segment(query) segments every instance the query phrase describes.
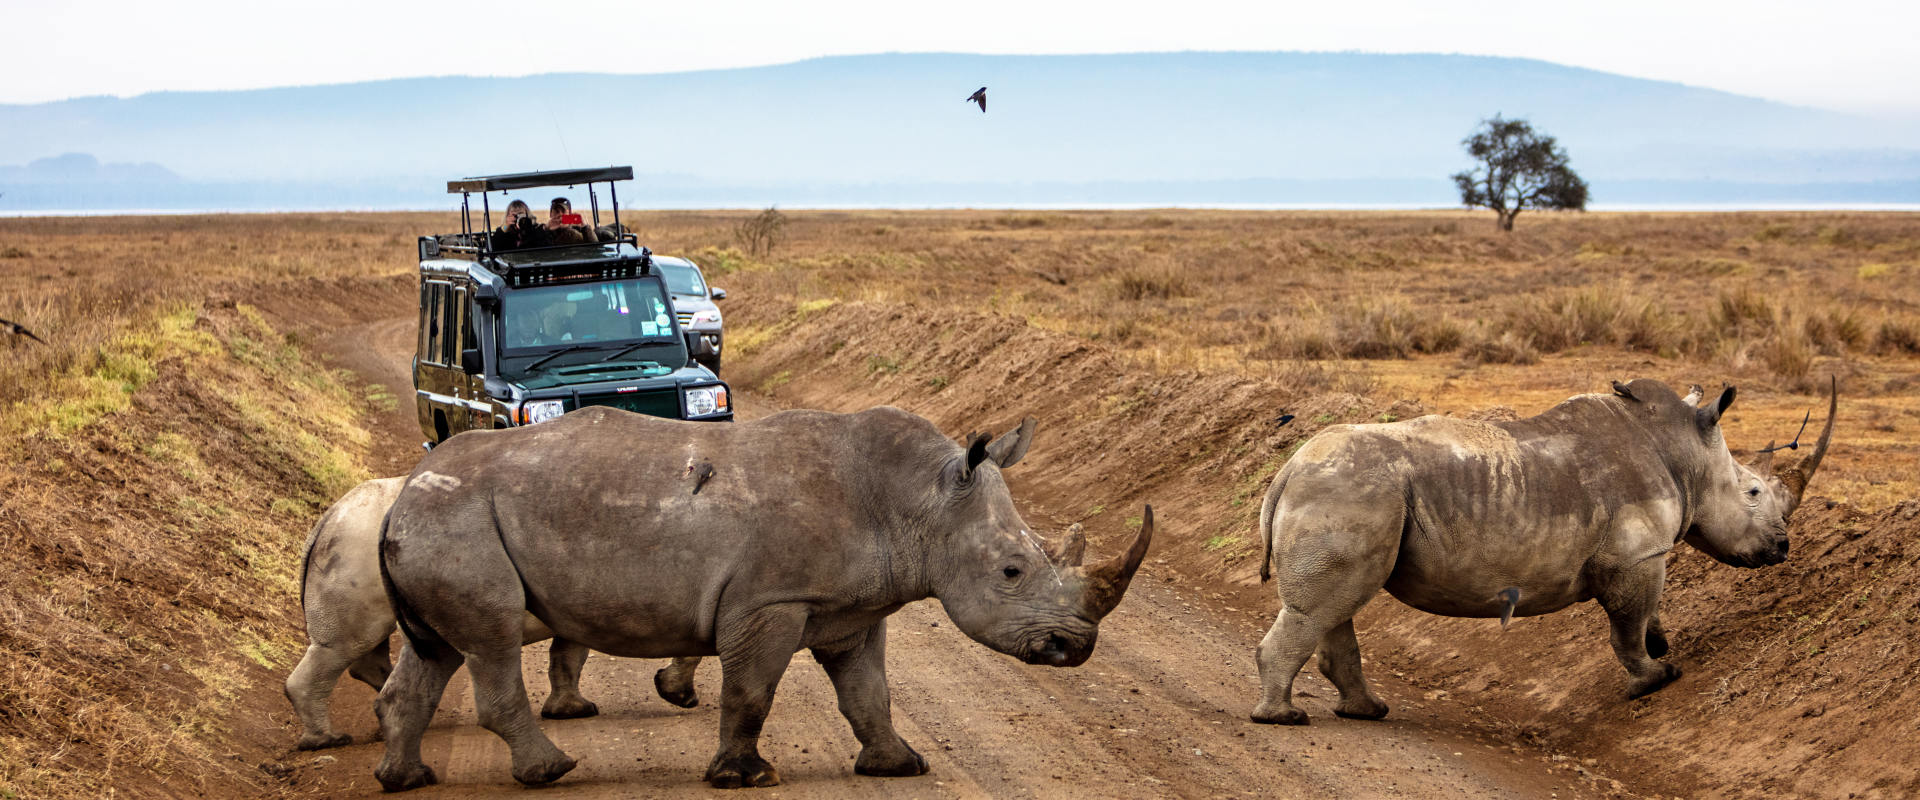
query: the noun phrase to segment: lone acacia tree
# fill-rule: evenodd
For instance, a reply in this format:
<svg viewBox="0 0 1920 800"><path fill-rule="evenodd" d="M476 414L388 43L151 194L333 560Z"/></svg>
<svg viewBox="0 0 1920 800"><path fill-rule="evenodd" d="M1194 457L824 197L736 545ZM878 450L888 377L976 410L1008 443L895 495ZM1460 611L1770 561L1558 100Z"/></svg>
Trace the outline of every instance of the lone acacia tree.
<svg viewBox="0 0 1920 800"><path fill-rule="evenodd" d="M1463 204L1469 207L1485 207L1497 212L1499 229L1511 232L1515 217L1526 207L1553 210L1584 210L1589 194L1588 185L1568 167L1568 156L1552 137L1536 133L1526 120L1507 120L1496 114L1462 142L1469 155L1482 165L1451 176L1461 192Z"/></svg>

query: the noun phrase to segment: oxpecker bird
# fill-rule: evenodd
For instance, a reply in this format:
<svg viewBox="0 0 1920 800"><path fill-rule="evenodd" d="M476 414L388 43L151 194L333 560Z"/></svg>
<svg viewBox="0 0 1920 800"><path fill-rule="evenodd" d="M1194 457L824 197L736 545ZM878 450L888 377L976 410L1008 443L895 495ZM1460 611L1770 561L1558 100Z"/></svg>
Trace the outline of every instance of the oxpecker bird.
<svg viewBox="0 0 1920 800"><path fill-rule="evenodd" d="M974 102L978 104L983 114L986 110L986 95L987 87L982 86L965 100L968 102Z"/></svg>
<svg viewBox="0 0 1920 800"><path fill-rule="evenodd" d="M0 333L5 333L11 335L23 336L31 340L43 344L47 343L20 324L2 319L0 319Z"/></svg>

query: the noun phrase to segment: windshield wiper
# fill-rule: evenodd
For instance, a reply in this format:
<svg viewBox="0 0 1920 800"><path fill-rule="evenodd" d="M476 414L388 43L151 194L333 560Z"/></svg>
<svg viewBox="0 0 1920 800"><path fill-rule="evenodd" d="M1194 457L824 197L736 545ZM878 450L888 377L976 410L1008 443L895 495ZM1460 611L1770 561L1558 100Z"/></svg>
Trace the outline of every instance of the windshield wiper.
<svg viewBox="0 0 1920 800"><path fill-rule="evenodd" d="M553 352L524 367L525 370L531 371L537 369L542 365L562 355L596 348L592 345L582 344L575 344Z"/></svg>
<svg viewBox="0 0 1920 800"><path fill-rule="evenodd" d="M616 361L621 357L641 348L652 346L665 345L670 345L674 343L672 340L649 340L636 343L627 347L604 359L604 362L611 362Z"/></svg>

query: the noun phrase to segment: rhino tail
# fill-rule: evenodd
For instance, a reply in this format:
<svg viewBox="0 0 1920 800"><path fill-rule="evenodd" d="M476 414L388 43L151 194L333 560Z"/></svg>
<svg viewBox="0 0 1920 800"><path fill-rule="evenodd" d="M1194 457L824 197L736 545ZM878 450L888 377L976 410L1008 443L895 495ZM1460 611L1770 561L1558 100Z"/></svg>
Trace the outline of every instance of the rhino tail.
<svg viewBox="0 0 1920 800"><path fill-rule="evenodd" d="M326 527L333 514L334 509L330 507L314 524L306 538L304 546L300 575L300 604L303 614L306 608L307 583L311 567L312 557L321 533Z"/></svg>
<svg viewBox="0 0 1920 800"><path fill-rule="evenodd" d="M1286 474L1284 469L1272 483L1262 502L1259 529L1263 546L1263 554L1258 575L1262 583L1270 581L1273 546L1273 527L1278 504L1286 484Z"/></svg>
<svg viewBox="0 0 1920 800"><path fill-rule="evenodd" d="M445 643L443 639L425 623L393 582L388 564L389 552L389 530L391 519L391 508L388 514L383 518L379 540L379 571L382 584L401 631L417 655L424 658L436 658Z"/></svg>

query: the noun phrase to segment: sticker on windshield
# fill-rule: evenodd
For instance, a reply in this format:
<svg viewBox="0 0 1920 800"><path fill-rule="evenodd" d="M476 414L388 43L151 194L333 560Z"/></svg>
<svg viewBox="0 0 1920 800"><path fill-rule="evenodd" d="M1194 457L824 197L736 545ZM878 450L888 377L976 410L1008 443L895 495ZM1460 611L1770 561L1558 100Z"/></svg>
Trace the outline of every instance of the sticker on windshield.
<svg viewBox="0 0 1920 800"><path fill-rule="evenodd" d="M663 313L655 316L655 324L661 328L665 328L669 327L670 323L669 317Z"/></svg>
<svg viewBox="0 0 1920 800"><path fill-rule="evenodd" d="M659 335L660 331L658 325L652 322L643 322L641 325L641 334L644 336L652 336Z"/></svg>

